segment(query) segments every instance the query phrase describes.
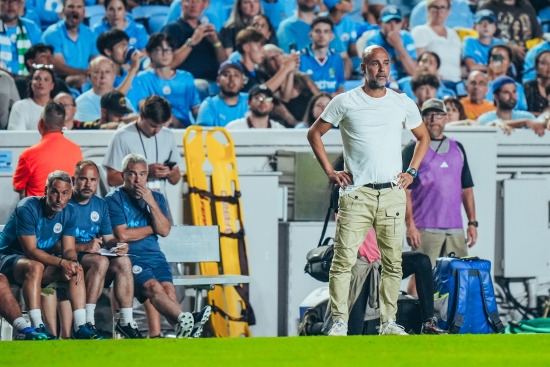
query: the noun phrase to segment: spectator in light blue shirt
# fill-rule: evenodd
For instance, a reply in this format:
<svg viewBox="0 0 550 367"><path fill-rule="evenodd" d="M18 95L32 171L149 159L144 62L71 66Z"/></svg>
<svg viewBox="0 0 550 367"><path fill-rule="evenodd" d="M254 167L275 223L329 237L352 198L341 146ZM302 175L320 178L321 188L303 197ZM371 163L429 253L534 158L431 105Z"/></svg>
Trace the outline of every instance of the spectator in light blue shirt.
<svg viewBox="0 0 550 367"><path fill-rule="evenodd" d="M518 111L513 109L517 101L516 84L515 80L507 76L502 76L493 81L494 93L493 91L496 110L482 114L478 119L479 125L487 125L501 127L506 134L510 134L515 128L527 128L532 129L538 136L544 136L546 124L535 121L535 116L527 111Z"/></svg>
<svg viewBox="0 0 550 367"><path fill-rule="evenodd" d="M333 24L329 17L318 17L312 22L311 29L309 34L312 42L310 46L301 51L299 70L308 74L318 87L320 91L327 92L333 97L343 92L345 80L344 73L344 66L341 55L329 48L329 44L334 37L333 28Z"/></svg>
<svg viewBox="0 0 550 367"><path fill-rule="evenodd" d="M135 48L141 50L145 48L149 38L149 36L144 26L128 18L126 10L128 5L126 0L105 0L104 4L106 11L106 19L97 25L93 26L92 30L95 34L96 37L105 32L111 29L118 29L124 31L128 36L129 47Z"/></svg>
<svg viewBox="0 0 550 367"><path fill-rule="evenodd" d="M42 42L54 46L54 56L53 61L56 72L65 76L75 76L74 81L74 85L79 88L85 83L86 79L88 63L91 57L98 54L96 47L96 38L92 31L82 23L85 15L85 5L84 0L65 0L63 11L65 19L58 22L48 27L42 36Z"/></svg>
<svg viewBox="0 0 550 367"><path fill-rule="evenodd" d="M208 126L219 126L224 127L228 123L239 118L243 118L248 110L248 93L242 93L241 91L244 85L244 72L239 63L224 62L220 67L218 73L217 82L220 88L219 95L208 97L201 103L196 121L197 125Z"/></svg>
<svg viewBox="0 0 550 367"><path fill-rule="evenodd" d="M322 13L318 16L328 16L333 24L334 39L331 42L330 47L340 54L344 63L346 79L350 79L353 68L352 58L356 58L358 65L360 62L356 46L357 37L356 24L351 18L348 13L353 9L353 4L352 0L323 0L324 5L328 8L328 13Z"/></svg>
<svg viewBox="0 0 550 367"><path fill-rule="evenodd" d="M515 69L513 69L512 58L512 50L508 45L500 44L492 47L489 51L488 75L490 80L488 84L489 88L485 99L489 101L493 101L493 84L496 79L502 76L515 76ZM516 110L527 110L528 107L524 89L521 83L516 82L517 103L514 108Z"/></svg>
<svg viewBox="0 0 550 367"><path fill-rule="evenodd" d="M145 70L138 74L137 79L138 86L146 96L155 94L166 98L171 104L173 117L171 122L171 126L177 128L185 128L191 125L198 111L200 103L199 96L192 74L186 71L172 68L171 66L173 59L173 45L169 36L163 33L153 33L147 45L146 50L151 60L152 69Z"/></svg>
<svg viewBox="0 0 550 367"><path fill-rule="evenodd" d="M390 79L396 81L407 76L411 76L416 72L417 68L416 58L417 60L416 48L412 37L408 31L402 30L403 24L403 18L400 9L394 5L388 5L382 9L380 20L380 29L372 31L366 41L365 46L378 45L383 47L388 53L390 57Z"/></svg>
<svg viewBox="0 0 550 367"><path fill-rule="evenodd" d="M288 53L306 48L310 43L309 34L312 22L315 17L315 8L317 5L317 0L296 0L297 8L295 15L289 17L281 22L277 31L277 39L279 43L279 47L286 53Z"/></svg>
<svg viewBox="0 0 550 367"><path fill-rule="evenodd" d="M494 37L497 32L496 18L493 12L487 8L483 10L480 10L475 13L475 23L474 28L478 33L478 37L467 36L463 39L462 46L462 57L469 72L475 70L487 72L488 57L490 48L497 44L504 44L504 41Z"/></svg>

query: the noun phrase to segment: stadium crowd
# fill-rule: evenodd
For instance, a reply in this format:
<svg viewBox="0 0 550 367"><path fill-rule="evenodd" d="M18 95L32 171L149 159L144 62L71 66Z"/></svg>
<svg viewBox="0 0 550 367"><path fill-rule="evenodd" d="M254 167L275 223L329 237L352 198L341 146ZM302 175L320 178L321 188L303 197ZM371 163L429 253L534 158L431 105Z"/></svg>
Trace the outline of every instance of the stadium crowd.
<svg viewBox="0 0 550 367"><path fill-rule="evenodd" d="M30 311L30 325L13 309L0 311L19 332L22 339L57 338L57 321L41 313L39 287L43 280L64 279L70 282L60 301L71 300L74 327L60 328L61 337L100 338L93 316L102 278L115 280L115 297L122 313L116 329L127 337L141 337L133 321L127 293L129 282L134 283L136 297L145 303L149 314L161 313L175 326L177 336L199 336L211 310L192 316L174 305L174 292L168 274L143 274L129 278L130 263L91 260L90 255L104 245L126 253L124 242L156 240L156 235L165 235L170 226L170 210L157 191L163 192L167 181L172 185L180 180L181 155L176 150L172 130L193 125L226 127L230 129L265 128L309 128L334 96L362 85L361 55L366 46L382 45L392 60L387 87L406 94L420 107L433 97L445 101L448 124L498 127L508 134L515 128L531 129L541 137L550 126L550 7L545 0L85 0L0 0L0 129L40 131L43 140L21 156L14 178L14 187L23 197L42 194L41 184L47 180L46 195L22 200L0 238L0 274L0 294L8 305L7 281L23 286L23 294ZM109 185L124 187L107 198L107 204L100 199L95 215L107 213L107 222L73 242L76 226L70 212L94 198L99 172L93 162L83 161L79 148L71 145L61 134L64 130L117 129L105 160ZM64 229L51 227L57 238L41 239L42 223L61 215ZM53 152L64 143L59 160L48 158L48 168L38 169L46 151ZM158 314L149 318L149 336L159 335ZM133 204L136 218L129 218L116 207ZM9 252L13 248L23 250L25 261ZM89 270L104 277L86 277ZM150 284L148 276L163 280ZM149 213L140 212L147 205Z"/></svg>

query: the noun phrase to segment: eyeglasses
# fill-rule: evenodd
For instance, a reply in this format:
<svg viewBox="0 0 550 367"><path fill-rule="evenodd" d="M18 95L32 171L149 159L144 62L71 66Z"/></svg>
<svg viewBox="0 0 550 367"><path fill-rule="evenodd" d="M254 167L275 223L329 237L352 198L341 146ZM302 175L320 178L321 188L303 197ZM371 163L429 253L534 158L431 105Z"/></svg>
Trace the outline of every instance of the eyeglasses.
<svg viewBox="0 0 550 367"><path fill-rule="evenodd" d="M440 112L430 112L423 114L423 118L424 118L428 120L437 119L435 120L440 120L446 117L447 115L446 113Z"/></svg>
<svg viewBox="0 0 550 367"><path fill-rule="evenodd" d="M33 62L32 67L34 69L47 69L52 70L54 69L54 65L50 64L34 64ZM1 1L3 0L0 0Z"/></svg>
<svg viewBox="0 0 550 367"><path fill-rule="evenodd" d="M253 98L258 101L260 102L264 102L269 103L273 101L273 97L254 96Z"/></svg>
<svg viewBox="0 0 550 367"><path fill-rule="evenodd" d="M171 48L164 48L158 47L154 49L154 52L159 53L172 53L173 51L173 49Z"/></svg>
<svg viewBox="0 0 550 367"><path fill-rule="evenodd" d="M429 10L438 11L442 11L446 10L450 8L449 6L436 6L435 5L428 7Z"/></svg>

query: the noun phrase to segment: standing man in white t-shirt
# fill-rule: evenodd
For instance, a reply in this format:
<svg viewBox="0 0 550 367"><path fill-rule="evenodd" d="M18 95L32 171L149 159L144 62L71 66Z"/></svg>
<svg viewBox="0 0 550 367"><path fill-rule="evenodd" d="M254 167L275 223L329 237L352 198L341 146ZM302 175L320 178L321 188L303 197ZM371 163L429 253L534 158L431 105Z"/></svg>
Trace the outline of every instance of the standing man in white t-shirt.
<svg viewBox="0 0 550 367"><path fill-rule="evenodd" d="M333 263L330 271L329 286L330 301L334 324L328 335L347 336L348 306L347 302L352 268L357 258L357 251L372 226L375 230L382 261L382 275L380 289L380 309L381 323L380 334L408 335L403 328L395 323L398 296L402 273L401 258L406 202L405 190L413 181L430 143L430 137L415 103L404 94L399 94L385 87L390 74L390 59L386 49L375 45L366 48L362 55L361 70L365 76L364 85L335 97L308 132L308 139L319 162L329 178L340 185L339 214L336 230ZM322 136L334 126L339 126L343 142L345 166L344 171L335 171L323 145ZM417 145L409 167L405 172L401 172L401 135L403 127L411 130L417 140Z"/></svg>

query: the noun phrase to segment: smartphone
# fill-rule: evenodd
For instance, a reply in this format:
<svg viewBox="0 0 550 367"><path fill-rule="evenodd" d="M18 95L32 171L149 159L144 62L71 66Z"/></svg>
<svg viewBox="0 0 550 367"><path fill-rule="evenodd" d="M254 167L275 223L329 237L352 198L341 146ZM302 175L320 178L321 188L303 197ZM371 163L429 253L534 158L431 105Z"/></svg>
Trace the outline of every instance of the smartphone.
<svg viewBox="0 0 550 367"><path fill-rule="evenodd" d="M503 55L499 54L494 54L490 56L490 57L493 62L498 64L502 64L503 60Z"/></svg>
<svg viewBox="0 0 550 367"><path fill-rule="evenodd" d="M295 43L291 43L289 46L290 52L291 54L296 52L297 50L296 45Z"/></svg>
<svg viewBox="0 0 550 367"><path fill-rule="evenodd" d="M169 160L168 158L163 164L163 165L168 167L171 171L175 165L178 163L170 161Z"/></svg>

